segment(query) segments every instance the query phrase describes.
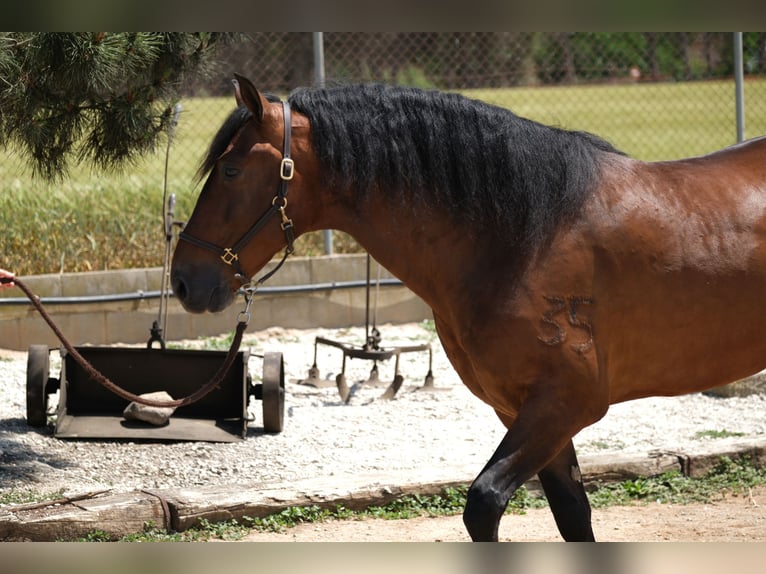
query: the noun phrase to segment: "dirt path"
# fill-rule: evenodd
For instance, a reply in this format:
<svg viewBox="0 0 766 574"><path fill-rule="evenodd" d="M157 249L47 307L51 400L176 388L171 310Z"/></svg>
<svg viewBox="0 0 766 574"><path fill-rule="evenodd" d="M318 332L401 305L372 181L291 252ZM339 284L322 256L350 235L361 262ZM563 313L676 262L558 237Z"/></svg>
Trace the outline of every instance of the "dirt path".
<svg viewBox="0 0 766 574"><path fill-rule="evenodd" d="M613 507L593 510L593 525L597 540L643 542L676 541L703 542L766 541L766 487L758 487L744 495L726 495L720 500L707 504L671 505L653 503L628 507ZM405 520L380 520L332 521L315 524L304 524L280 533L252 533L244 541L355 542L400 542L469 541L460 516L435 518L420 518ZM561 541L549 508L529 510L525 515L512 515L504 517L500 531L501 541Z"/></svg>

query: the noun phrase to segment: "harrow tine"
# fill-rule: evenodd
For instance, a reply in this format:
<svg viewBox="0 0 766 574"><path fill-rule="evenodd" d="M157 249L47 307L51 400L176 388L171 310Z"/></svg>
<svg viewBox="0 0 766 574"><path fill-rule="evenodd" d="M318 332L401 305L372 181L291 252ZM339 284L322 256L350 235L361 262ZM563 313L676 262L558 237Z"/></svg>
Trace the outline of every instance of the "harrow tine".
<svg viewBox="0 0 766 574"><path fill-rule="evenodd" d="M429 370L425 377L424 383L422 386L415 389L418 392L440 392L449 390L448 388L442 387L436 387L434 384L434 377L431 369L429 367Z"/></svg>
<svg viewBox="0 0 766 574"><path fill-rule="evenodd" d="M336 376L336 382L339 394L343 403L347 404L350 399L350 390L347 384L345 374L341 373Z"/></svg>
<svg viewBox="0 0 766 574"><path fill-rule="evenodd" d="M366 387L378 387L387 385L380 378L377 363L375 363L372 368L368 379L362 382L362 385Z"/></svg>
<svg viewBox="0 0 766 574"><path fill-rule="evenodd" d="M321 378L317 365L315 362L309 370L307 378L298 380L295 382L298 384L315 387L316 388L328 388L336 385L335 381Z"/></svg>
<svg viewBox="0 0 766 574"><path fill-rule="evenodd" d="M389 386L381 396L380 399L383 400L392 400L401 387L404 379L401 375L397 373Z"/></svg>

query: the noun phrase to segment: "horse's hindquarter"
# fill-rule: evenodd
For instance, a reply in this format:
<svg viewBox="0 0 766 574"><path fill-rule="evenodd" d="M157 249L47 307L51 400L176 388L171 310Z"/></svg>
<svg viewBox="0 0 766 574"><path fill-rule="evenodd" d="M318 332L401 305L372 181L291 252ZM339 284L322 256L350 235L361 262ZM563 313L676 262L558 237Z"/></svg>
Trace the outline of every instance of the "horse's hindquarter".
<svg viewBox="0 0 766 574"><path fill-rule="evenodd" d="M733 381L766 368L766 338L762 334L766 313L766 141L760 140L699 159L651 164L627 161L606 170L604 184L586 210L590 222L594 257L593 280L593 330L601 378L606 377L610 390L610 403L652 395L672 395L701 390Z"/></svg>

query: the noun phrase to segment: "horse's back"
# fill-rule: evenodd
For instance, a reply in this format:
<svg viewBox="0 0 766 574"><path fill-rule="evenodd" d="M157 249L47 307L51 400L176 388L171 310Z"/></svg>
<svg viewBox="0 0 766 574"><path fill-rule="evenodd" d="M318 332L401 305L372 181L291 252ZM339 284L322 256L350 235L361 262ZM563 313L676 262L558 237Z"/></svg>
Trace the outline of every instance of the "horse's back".
<svg viewBox="0 0 766 574"><path fill-rule="evenodd" d="M680 394L724 384L766 368L766 338L761 334L766 315L763 299L766 294L766 138L758 138L706 156L670 162L648 163L620 160L606 176L588 215L594 225L594 311L598 317L596 334L602 376L608 377L612 402L643 396Z"/></svg>

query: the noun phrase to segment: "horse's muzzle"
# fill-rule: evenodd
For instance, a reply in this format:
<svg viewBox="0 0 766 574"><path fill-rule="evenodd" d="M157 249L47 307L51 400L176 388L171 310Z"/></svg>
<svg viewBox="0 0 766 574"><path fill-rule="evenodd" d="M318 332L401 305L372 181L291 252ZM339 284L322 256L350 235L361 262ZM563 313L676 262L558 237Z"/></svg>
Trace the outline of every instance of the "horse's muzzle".
<svg viewBox="0 0 766 574"><path fill-rule="evenodd" d="M193 313L214 312L221 312L233 302L235 292L232 288L229 281L218 273L195 269L194 270L174 267L171 273L171 283L173 291L185 310Z"/></svg>

